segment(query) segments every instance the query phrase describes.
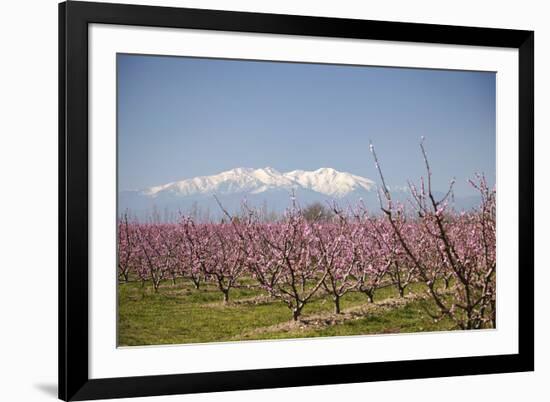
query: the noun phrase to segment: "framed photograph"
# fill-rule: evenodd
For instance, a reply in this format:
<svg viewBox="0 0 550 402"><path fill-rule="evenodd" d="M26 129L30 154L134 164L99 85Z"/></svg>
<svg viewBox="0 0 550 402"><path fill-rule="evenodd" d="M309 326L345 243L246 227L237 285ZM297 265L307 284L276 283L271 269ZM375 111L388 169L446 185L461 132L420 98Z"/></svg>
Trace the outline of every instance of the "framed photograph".
<svg viewBox="0 0 550 402"><path fill-rule="evenodd" d="M65 401L527 371L534 370L534 32L528 31L69 1L59 5L59 233L59 397Z"/></svg>

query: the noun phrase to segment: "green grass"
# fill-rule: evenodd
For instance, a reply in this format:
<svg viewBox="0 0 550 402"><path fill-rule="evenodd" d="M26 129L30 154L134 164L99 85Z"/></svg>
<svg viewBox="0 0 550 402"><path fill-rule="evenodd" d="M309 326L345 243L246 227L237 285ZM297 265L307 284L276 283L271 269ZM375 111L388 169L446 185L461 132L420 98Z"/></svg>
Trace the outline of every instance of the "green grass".
<svg viewBox="0 0 550 402"><path fill-rule="evenodd" d="M191 283L179 279L174 287L170 280L162 283L158 293L153 292L150 284L131 283L119 284L119 320L118 333L120 346L127 346L232 341L248 339L270 339L410 332L444 330L452 329L452 324L446 320L436 323L425 313L422 306L433 307L432 302L428 300L414 300L405 305L382 311L375 311L368 315L355 317L329 326L319 327L288 325L266 331L259 329L289 322L291 318L290 310L279 300L262 299L259 303L242 302L265 293L252 289L232 289L230 295L231 303L225 305L221 302L222 294L212 285L202 286L200 290L193 289ZM329 315L333 312L334 306L329 296L320 296L305 306L302 314L305 321L310 316ZM342 311L367 304L368 298L362 294L354 292L345 295L341 300ZM375 294L375 303L397 297L397 293L393 286L378 290ZM424 285L414 284L409 287L411 292L424 292Z"/></svg>
<svg viewBox="0 0 550 402"><path fill-rule="evenodd" d="M353 319L340 324L334 325L319 329L306 329L282 330L269 333L261 333L254 337L245 336L243 339L272 339L295 338L337 336L363 335L372 334L406 333L449 330L453 329L452 323L448 321L436 323L425 314L422 305L429 305L433 308L430 302L424 301L414 301L402 307L380 313L376 313L363 318Z"/></svg>

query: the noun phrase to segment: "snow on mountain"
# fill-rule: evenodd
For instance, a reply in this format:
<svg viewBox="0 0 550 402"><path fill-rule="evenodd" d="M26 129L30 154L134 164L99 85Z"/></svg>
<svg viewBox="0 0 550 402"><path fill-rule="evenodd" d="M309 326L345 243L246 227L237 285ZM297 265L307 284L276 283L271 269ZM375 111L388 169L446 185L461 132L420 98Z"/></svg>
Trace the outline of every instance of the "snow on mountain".
<svg viewBox="0 0 550 402"><path fill-rule="evenodd" d="M218 218L222 215L214 194L225 208L234 213L240 211L245 200L248 206L263 208L279 214L288 207L290 202L290 194L294 193L299 203L304 206L314 202L324 202L336 199L344 205L363 199L374 205L376 201L375 183L366 178L328 168L323 168L313 171L298 170L282 173L270 167L260 168L237 168L209 176L196 177L139 190L120 191L118 199L118 211L130 211L145 219L154 211L173 215L179 211L202 214L205 220Z"/></svg>
<svg viewBox="0 0 550 402"><path fill-rule="evenodd" d="M335 200L342 206L354 205L360 200L373 212L379 211L379 204L375 183L370 179L329 168L321 168L314 171L296 170L284 173L268 167L258 169L250 168L237 168L214 175L191 178L148 188L144 190L119 191L118 204L119 211L131 211L141 218L146 219L155 211L175 217L178 212L197 213L205 220L216 219L223 216L214 194L224 207L232 213L239 213L245 200L249 207L264 208L271 212L280 213L288 207L291 200L289 194L294 193L299 204L303 206L316 202L326 203ZM455 198L455 208L465 211L480 202L476 197ZM393 199L398 202L406 203L409 197L408 189L398 186L391 188Z"/></svg>
<svg viewBox="0 0 550 402"><path fill-rule="evenodd" d="M286 173L285 176L292 179L301 186L335 198L341 198L357 190L364 190L369 191L374 187L375 183L369 179L359 176L344 172L339 172L331 168L322 168L314 171L309 171L297 170Z"/></svg>
<svg viewBox="0 0 550 402"><path fill-rule="evenodd" d="M282 173L270 167L260 169L246 168L237 168L214 175L198 177L149 188L143 191L142 194L155 198L159 196L168 194L179 197L184 197L211 194L226 195L242 193L259 194L272 190L310 190L333 198L342 198L358 190L370 191L376 183L366 178L330 168L323 168L313 171L298 170Z"/></svg>

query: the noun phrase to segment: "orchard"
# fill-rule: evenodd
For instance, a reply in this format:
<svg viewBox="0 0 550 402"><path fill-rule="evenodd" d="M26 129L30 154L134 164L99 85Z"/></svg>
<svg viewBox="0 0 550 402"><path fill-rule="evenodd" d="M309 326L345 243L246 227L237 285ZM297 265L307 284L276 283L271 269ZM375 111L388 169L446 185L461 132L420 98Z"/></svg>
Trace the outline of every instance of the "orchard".
<svg viewBox="0 0 550 402"><path fill-rule="evenodd" d="M480 194L478 207L467 211L455 211L449 202L453 184L443 199L436 199L431 188L432 173L424 147L421 143L427 175L416 184L409 182L410 200L406 205L395 202L386 184L375 150L371 148L380 177L379 195L380 209L370 212L361 202L345 209L334 203L328 205L332 213L306 214L293 196L285 213L272 221L262 220L258 211L243 204L244 213L234 218L219 204L225 218L217 222L198 222L187 216L182 216L177 222L167 223L138 221L125 214L118 221L118 270L120 286L137 281L158 293L161 283L175 283L180 279L192 284L192 291L199 292L206 283L218 291L220 303L231 307L232 292L244 286L256 289L268 299L286 305L289 320L299 322L311 301L321 296L330 301L334 315L342 314L344 296L353 293L364 296L365 303L376 303L376 292L383 288L394 287L399 298L405 297L409 286L422 283L422 292L432 301L424 313L435 321L446 319L457 329L496 328L496 191L488 186L482 175L469 182Z"/></svg>

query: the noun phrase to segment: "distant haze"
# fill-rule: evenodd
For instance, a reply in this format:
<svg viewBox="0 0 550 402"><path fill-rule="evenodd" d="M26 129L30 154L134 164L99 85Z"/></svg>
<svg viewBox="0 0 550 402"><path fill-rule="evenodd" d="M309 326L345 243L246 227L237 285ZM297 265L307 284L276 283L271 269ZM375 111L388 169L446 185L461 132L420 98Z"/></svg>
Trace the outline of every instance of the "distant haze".
<svg viewBox="0 0 550 402"><path fill-rule="evenodd" d="M286 190L296 187L313 197L314 192L335 198L370 190L357 184L348 195L338 194L338 186L329 185L334 194L318 191L327 180L314 173L325 167L323 173L332 173L366 180L373 184L379 179L368 147L370 141L374 142L388 184L396 189L405 186L408 179L416 180L425 173L419 147L420 136L425 136L425 143L434 172L433 185L437 191L445 191L451 178L456 177L455 195L465 199L475 194L466 181L477 172L483 172L492 186L495 182L495 120L495 73L476 72L248 61L118 54L117 59L118 89L118 167L119 206L141 204L142 198L164 200L177 195L181 201L183 194L173 192L179 188L194 188L196 178L214 176L240 168L249 169L242 177L252 187L233 195L276 193L286 185ZM163 189L156 197L150 191ZM270 187L270 179L276 180L276 186ZM269 183L257 184L263 178Z"/></svg>

